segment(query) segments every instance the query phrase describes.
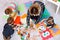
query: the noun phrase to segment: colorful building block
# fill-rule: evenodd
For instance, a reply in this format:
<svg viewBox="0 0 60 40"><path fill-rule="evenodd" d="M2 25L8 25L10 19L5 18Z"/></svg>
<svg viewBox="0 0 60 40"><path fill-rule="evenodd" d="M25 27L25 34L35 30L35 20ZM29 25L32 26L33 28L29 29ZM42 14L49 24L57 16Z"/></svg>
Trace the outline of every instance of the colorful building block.
<svg viewBox="0 0 60 40"><path fill-rule="evenodd" d="M26 8L28 8L32 5L32 1L27 2L25 4Z"/></svg>
<svg viewBox="0 0 60 40"><path fill-rule="evenodd" d="M23 4L21 4L18 6L18 10L21 12L23 12L25 9L25 5Z"/></svg>
<svg viewBox="0 0 60 40"><path fill-rule="evenodd" d="M19 25L21 25L22 24L21 19L21 17L19 16L17 16L14 22L14 24Z"/></svg>
<svg viewBox="0 0 60 40"><path fill-rule="evenodd" d="M3 19L6 19L10 16L5 15L2 16Z"/></svg>
<svg viewBox="0 0 60 40"><path fill-rule="evenodd" d="M27 17L27 14L26 13L22 15L21 18L23 19Z"/></svg>
<svg viewBox="0 0 60 40"><path fill-rule="evenodd" d="M60 30L58 25L55 25L53 29L50 29L51 32L53 36L55 36L60 35Z"/></svg>

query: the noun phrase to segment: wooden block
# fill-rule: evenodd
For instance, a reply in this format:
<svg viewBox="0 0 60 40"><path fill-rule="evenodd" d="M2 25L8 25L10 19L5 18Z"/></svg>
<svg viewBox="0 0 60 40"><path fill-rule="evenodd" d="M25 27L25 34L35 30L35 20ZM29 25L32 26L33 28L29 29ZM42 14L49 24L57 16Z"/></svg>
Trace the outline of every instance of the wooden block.
<svg viewBox="0 0 60 40"><path fill-rule="evenodd" d="M23 19L27 17L27 14L24 14L20 17Z"/></svg>

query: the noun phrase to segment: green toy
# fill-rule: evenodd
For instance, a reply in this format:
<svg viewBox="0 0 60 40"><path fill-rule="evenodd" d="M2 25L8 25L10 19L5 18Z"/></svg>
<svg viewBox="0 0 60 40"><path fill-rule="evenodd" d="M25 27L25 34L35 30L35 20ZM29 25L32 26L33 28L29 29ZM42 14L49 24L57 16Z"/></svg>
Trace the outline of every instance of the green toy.
<svg viewBox="0 0 60 40"><path fill-rule="evenodd" d="M24 40L23 36L22 38L21 36L21 40Z"/></svg>
<svg viewBox="0 0 60 40"><path fill-rule="evenodd" d="M25 6L26 5L22 4L18 6L18 10L21 12L23 12L25 10Z"/></svg>
<svg viewBox="0 0 60 40"><path fill-rule="evenodd" d="M59 1L60 3L60 0L58 0Z"/></svg>
<svg viewBox="0 0 60 40"><path fill-rule="evenodd" d="M3 15L2 18L5 19L6 19L10 16Z"/></svg>

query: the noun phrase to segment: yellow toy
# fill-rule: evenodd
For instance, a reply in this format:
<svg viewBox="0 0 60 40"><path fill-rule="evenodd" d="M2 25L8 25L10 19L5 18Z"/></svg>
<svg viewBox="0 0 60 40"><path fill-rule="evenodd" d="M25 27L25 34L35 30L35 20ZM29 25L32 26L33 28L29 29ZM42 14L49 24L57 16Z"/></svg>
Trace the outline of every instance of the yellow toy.
<svg viewBox="0 0 60 40"><path fill-rule="evenodd" d="M20 17L23 19L27 17L27 14L24 14Z"/></svg>
<svg viewBox="0 0 60 40"><path fill-rule="evenodd" d="M53 36L56 36L60 34L60 30L58 25L56 25L53 27L57 30L54 30L50 29L51 32ZM53 32L56 31L55 33Z"/></svg>

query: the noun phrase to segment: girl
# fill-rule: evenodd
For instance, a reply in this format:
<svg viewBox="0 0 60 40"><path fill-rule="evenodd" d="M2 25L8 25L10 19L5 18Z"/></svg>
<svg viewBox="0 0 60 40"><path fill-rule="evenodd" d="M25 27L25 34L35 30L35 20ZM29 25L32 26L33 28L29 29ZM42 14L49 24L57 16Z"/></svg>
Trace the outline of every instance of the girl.
<svg viewBox="0 0 60 40"><path fill-rule="evenodd" d="M56 25L52 16L50 16L47 20L47 27L52 28Z"/></svg>
<svg viewBox="0 0 60 40"><path fill-rule="evenodd" d="M46 25L47 28L52 28L56 25L52 16L51 15L48 19L44 19L40 22L42 23L43 22L44 23L45 21Z"/></svg>

